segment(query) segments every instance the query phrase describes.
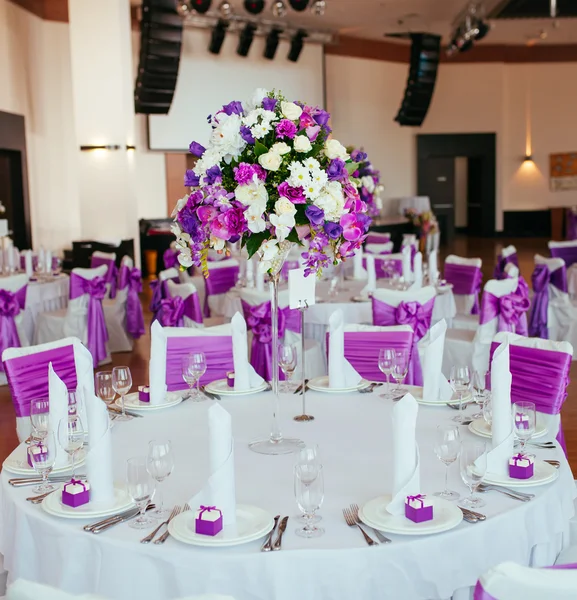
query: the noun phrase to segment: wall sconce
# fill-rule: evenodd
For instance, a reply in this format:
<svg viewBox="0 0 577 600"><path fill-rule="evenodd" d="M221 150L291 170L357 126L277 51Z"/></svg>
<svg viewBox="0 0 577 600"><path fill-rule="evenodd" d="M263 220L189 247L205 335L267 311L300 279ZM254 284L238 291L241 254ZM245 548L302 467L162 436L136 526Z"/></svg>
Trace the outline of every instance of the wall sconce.
<svg viewBox="0 0 577 600"><path fill-rule="evenodd" d="M114 151L122 149L120 145L84 145L80 146L80 151L106 150Z"/></svg>
<svg viewBox="0 0 577 600"><path fill-rule="evenodd" d="M128 152L128 150L132 151L136 149L137 148L133 145L126 145L126 149Z"/></svg>
<svg viewBox="0 0 577 600"><path fill-rule="evenodd" d="M526 154L523 159L523 162L533 162L533 158L532 154Z"/></svg>

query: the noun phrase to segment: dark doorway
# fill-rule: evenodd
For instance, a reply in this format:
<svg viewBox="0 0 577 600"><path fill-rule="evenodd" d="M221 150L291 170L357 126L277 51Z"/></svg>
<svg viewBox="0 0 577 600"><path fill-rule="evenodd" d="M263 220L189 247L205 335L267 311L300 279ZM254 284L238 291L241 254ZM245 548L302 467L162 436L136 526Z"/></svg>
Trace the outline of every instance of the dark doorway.
<svg viewBox="0 0 577 600"><path fill-rule="evenodd" d="M419 195L429 196L432 209L438 220L443 239L449 243L454 238L455 226L455 160L451 157L431 157L423 162L422 169L419 173ZM421 193L421 180L426 193Z"/></svg>

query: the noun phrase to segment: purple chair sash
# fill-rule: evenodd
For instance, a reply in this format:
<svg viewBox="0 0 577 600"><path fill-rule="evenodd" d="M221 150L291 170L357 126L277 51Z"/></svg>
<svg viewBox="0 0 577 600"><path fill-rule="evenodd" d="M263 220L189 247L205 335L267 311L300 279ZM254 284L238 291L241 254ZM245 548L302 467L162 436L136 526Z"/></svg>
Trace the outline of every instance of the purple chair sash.
<svg viewBox="0 0 577 600"><path fill-rule="evenodd" d="M553 258L560 258L564 260L567 268L568 267L577 262L577 246L570 246L568 247L556 247L550 248L550 253Z"/></svg>
<svg viewBox="0 0 577 600"><path fill-rule="evenodd" d="M435 297L424 304L415 301L401 302L396 308L391 305L372 297L373 325L383 326L402 325L406 324L412 327L414 333L409 368L405 383L412 385L423 386L422 372L417 343L430 329Z"/></svg>
<svg viewBox="0 0 577 600"><path fill-rule="evenodd" d="M200 380L200 384L204 385L216 380L226 379L227 373L234 370L232 347L232 336L180 336L176 337L168 337L167 342L166 369L166 383L168 391L175 391L189 388L182 378L182 357L191 352L199 351L204 353L206 358L207 370Z"/></svg>
<svg viewBox="0 0 577 600"><path fill-rule="evenodd" d="M560 414L561 408L567 396L567 387L570 381L569 377L572 357L566 353L514 345L510 345L510 371L512 376L511 395L511 402L528 401L535 403L537 411L552 415ZM566 454L566 448L561 425L557 437ZM491 361L494 353L499 344L494 341L491 345L490 355ZM538 384L536 385L535 373L539 373Z"/></svg>
<svg viewBox="0 0 577 600"><path fill-rule="evenodd" d="M118 275L118 270L114 261L115 260L93 255L91 258L91 268L96 268L105 264L108 268L106 275L104 276L106 283L110 283L110 291L109 298L115 298L116 294L116 290Z"/></svg>
<svg viewBox="0 0 577 600"><path fill-rule="evenodd" d="M566 267L565 265L551 272L549 268L546 264L537 264L532 275L532 284L534 292L533 305L530 317L529 328L529 335L532 337L539 337L544 339L548 339L548 326L549 285L553 285L563 292L567 293L567 284Z"/></svg>
<svg viewBox="0 0 577 600"><path fill-rule="evenodd" d="M151 301L149 307L153 315L153 321L157 318L157 314L160 308L161 300L169 296L166 280L161 281L159 279L151 281L149 284L152 292ZM173 277L168 280L178 283L180 282L179 277Z"/></svg>
<svg viewBox="0 0 577 600"><path fill-rule="evenodd" d="M379 235L373 232L372 234L370 231L366 238L365 243L368 244L380 244L389 242L391 238L390 234L386 234L386 238L383 234Z"/></svg>
<svg viewBox="0 0 577 600"><path fill-rule="evenodd" d="M15 292L12 292L4 289L0 289L0 358L5 349L12 347L20 347L21 343L14 318L25 308L26 300L27 285L25 285ZM4 372L4 367L0 359L0 371Z"/></svg>
<svg viewBox="0 0 577 600"><path fill-rule="evenodd" d="M163 327L185 327L184 316L198 323L203 323L203 318L198 295L196 292L185 298L177 296L166 298L161 301L157 318Z"/></svg>
<svg viewBox="0 0 577 600"><path fill-rule="evenodd" d="M519 266L517 253L516 252L504 258L502 254L498 254L497 262L494 271L493 278L499 280L505 278L505 268L507 264L513 264L518 267Z"/></svg>
<svg viewBox="0 0 577 600"><path fill-rule="evenodd" d="M504 331L513 332L527 336L528 332L526 314L529 309L530 305L529 299L522 293L516 292L499 297L485 291L482 296L480 316L479 322L481 325L489 322L496 317L498 317L498 332Z"/></svg>
<svg viewBox="0 0 577 600"><path fill-rule="evenodd" d="M283 264L282 268L281 269L281 276L284 280L288 280L288 274L290 270L298 269L300 268L300 264L298 260L286 260Z"/></svg>
<svg viewBox="0 0 577 600"><path fill-rule="evenodd" d="M99 363L105 359L107 355L106 344L108 340L108 335L102 303L103 298L106 296L106 281L104 277L97 277L93 279L86 279L73 272L70 277L70 299L74 299L85 294L89 295L87 319L87 347L91 353L93 358L94 366L97 367Z"/></svg>
<svg viewBox="0 0 577 600"><path fill-rule="evenodd" d="M577 240L577 215L572 208L566 210L566 240Z"/></svg>
<svg viewBox="0 0 577 600"><path fill-rule="evenodd" d="M165 269L174 268L179 268L178 255L179 253L171 248L168 248L163 255L163 261Z"/></svg>
<svg viewBox="0 0 577 600"><path fill-rule="evenodd" d="M242 307L248 329L253 333L251 348L251 364L259 375L269 382L272 378L272 331L271 302L265 302L259 305L253 306L242 300ZM286 307L279 309L278 318L278 331L279 339L283 337L286 330L301 333L300 311ZM284 374L279 369L279 377L284 381Z"/></svg>
<svg viewBox="0 0 577 600"><path fill-rule="evenodd" d="M204 309L204 316L210 317L209 298L210 295L224 294L236 285L239 271L239 266L235 265L234 266L218 268L214 268L210 271L208 276L205 280L205 287L206 291Z"/></svg>
<svg viewBox="0 0 577 600"><path fill-rule="evenodd" d="M444 277L447 282L453 285L453 293L459 295L475 295L474 303L470 314L474 315L479 314L479 295L482 284L482 272L480 268L472 265L464 265L446 262L444 266Z"/></svg>
<svg viewBox="0 0 577 600"><path fill-rule="evenodd" d="M17 418L30 416L30 402L34 399L49 398L48 367L51 361L54 370L69 390L75 390L77 386L77 379L73 345L69 345L20 357L12 358L3 362Z"/></svg>
<svg viewBox="0 0 577 600"><path fill-rule="evenodd" d="M143 311L139 296L142 291L142 279L140 269L135 267L131 268L123 264L120 270L118 290L123 290L127 287L126 314L126 328L127 332L132 338L137 339L145 333Z"/></svg>

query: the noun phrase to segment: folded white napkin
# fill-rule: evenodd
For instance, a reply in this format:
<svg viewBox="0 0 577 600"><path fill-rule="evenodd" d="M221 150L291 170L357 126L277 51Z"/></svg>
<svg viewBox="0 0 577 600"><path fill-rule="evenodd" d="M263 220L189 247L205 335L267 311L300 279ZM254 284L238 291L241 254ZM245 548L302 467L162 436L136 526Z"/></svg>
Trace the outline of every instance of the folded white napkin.
<svg viewBox="0 0 577 600"><path fill-rule="evenodd" d="M113 462L110 422L106 405L88 389L84 389L84 400L87 414L88 444L86 459L86 470L88 481L90 485L90 502L109 503L114 501L114 491Z"/></svg>
<svg viewBox="0 0 577 600"><path fill-rule="evenodd" d="M32 251L26 251L25 254L25 267L26 275L30 277L34 276L33 275L33 260Z"/></svg>
<svg viewBox="0 0 577 600"><path fill-rule="evenodd" d="M41 271L44 269L45 259L45 251L43 247L41 247L38 252L37 254L39 271Z"/></svg>
<svg viewBox="0 0 577 600"><path fill-rule="evenodd" d="M331 315L329 319L329 330L330 334L329 345L329 388L346 388L356 386L361 382L362 378L349 362L344 356L344 318L342 310L336 310Z"/></svg>
<svg viewBox="0 0 577 600"><path fill-rule="evenodd" d="M192 510L196 511L201 505L208 506L215 506L222 511L224 525L236 525L236 517L235 476L234 465L234 454L231 417L229 413L216 402L208 411L209 451L210 476L202 490L193 497L189 503Z"/></svg>
<svg viewBox="0 0 577 600"><path fill-rule="evenodd" d="M363 249L361 246L355 253L353 257L353 276L355 280L362 280L367 278L367 272L362 264L363 260Z"/></svg>
<svg viewBox="0 0 577 600"><path fill-rule="evenodd" d="M154 321L151 327L151 352L149 364L150 405L157 405L164 402L167 390L166 379L166 346L167 344L165 335L158 335L156 330L162 331L162 327L158 321Z"/></svg>
<svg viewBox="0 0 577 600"><path fill-rule="evenodd" d="M52 270L52 252L49 250L47 250L45 256L44 271L49 274Z"/></svg>
<svg viewBox="0 0 577 600"><path fill-rule="evenodd" d="M361 292L361 296L368 297L368 294L374 292L377 286L376 279L375 257L369 254L365 254L366 261L367 284Z"/></svg>
<svg viewBox="0 0 577 600"><path fill-rule="evenodd" d="M508 471L508 461L513 454L514 436L511 413L511 383L512 379L509 364L509 343L502 343L496 350L494 354L491 369L492 413L492 449L487 456L487 472L499 475L506 475Z"/></svg>
<svg viewBox="0 0 577 600"><path fill-rule="evenodd" d="M257 374L253 366L249 363L248 356L247 329L246 321L238 311L231 320L232 332L233 355L235 378L234 387L235 391L242 391L256 388L262 385L264 381L262 377Z"/></svg>
<svg viewBox="0 0 577 600"><path fill-rule="evenodd" d="M50 428L53 432L56 439L57 448L56 449L56 461L54 467L59 468L69 465L69 459L67 453L58 445L58 430L59 424L62 419L68 418L68 391L65 384L55 372L50 362L49 364L49 414Z"/></svg>
<svg viewBox="0 0 577 600"><path fill-rule="evenodd" d="M437 250L433 250L429 253L428 262L428 266L429 276L431 283L436 283L439 275L437 259Z"/></svg>
<svg viewBox="0 0 577 600"><path fill-rule="evenodd" d="M447 329L446 321L444 319L432 326L424 338L418 343L423 371L423 399L427 402L439 402L446 403L451 399L453 391L450 384L441 373L445 337Z"/></svg>
<svg viewBox="0 0 577 600"><path fill-rule="evenodd" d="M389 513L395 515L403 515L405 500L408 495L416 495L420 493L420 477L419 450L416 441L416 424L418 412L418 405L415 398L408 392L393 408L392 425L393 451L393 471L394 475L393 484L392 499L386 508Z"/></svg>
<svg viewBox="0 0 577 600"><path fill-rule="evenodd" d="M246 286L249 288L253 288L255 284L255 274L254 263L252 259L246 259Z"/></svg>
<svg viewBox="0 0 577 600"><path fill-rule="evenodd" d="M404 246L402 249L402 275L405 282L412 282L411 256L411 246Z"/></svg>
<svg viewBox="0 0 577 600"><path fill-rule="evenodd" d="M257 269L255 274L256 290L260 292L264 292L265 287L264 278L264 273Z"/></svg>
<svg viewBox="0 0 577 600"><path fill-rule="evenodd" d="M413 282L414 280L413 288L421 288L423 279L422 266L422 253L418 251L415 255L414 259Z"/></svg>

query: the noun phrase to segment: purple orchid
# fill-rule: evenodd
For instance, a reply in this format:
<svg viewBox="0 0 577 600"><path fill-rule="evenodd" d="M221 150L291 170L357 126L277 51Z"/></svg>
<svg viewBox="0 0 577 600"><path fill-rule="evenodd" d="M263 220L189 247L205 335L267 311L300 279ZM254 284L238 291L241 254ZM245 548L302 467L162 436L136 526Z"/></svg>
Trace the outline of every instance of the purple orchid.
<svg viewBox="0 0 577 600"><path fill-rule="evenodd" d="M364 228L362 224L358 221L356 213L349 213L341 216L340 220L340 224L343 229L343 237L348 241L355 242L359 240L363 233Z"/></svg>
<svg viewBox="0 0 577 600"><path fill-rule="evenodd" d="M317 141L316 140L321 130L321 126L315 125L317 126L311 126L306 128L306 132L307 136L311 142Z"/></svg>

